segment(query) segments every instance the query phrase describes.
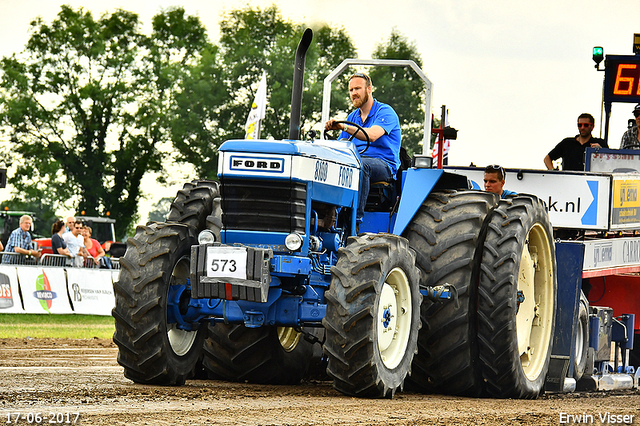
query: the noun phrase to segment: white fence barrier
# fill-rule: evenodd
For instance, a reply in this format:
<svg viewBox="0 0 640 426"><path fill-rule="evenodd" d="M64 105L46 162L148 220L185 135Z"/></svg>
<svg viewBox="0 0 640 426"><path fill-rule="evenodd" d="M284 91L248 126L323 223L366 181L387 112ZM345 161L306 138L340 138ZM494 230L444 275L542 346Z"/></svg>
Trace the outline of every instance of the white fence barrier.
<svg viewBox="0 0 640 426"><path fill-rule="evenodd" d="M119 269L78 268L69 266L45 266L41 264L26 265L22 264L8 264L2 263L0 267L0 313L63 314L77 313L108 316L115 305L115 300L113 284L118 278ZM112 259L115 268L120 268L117 259ZM51 264L56 264L58 260L50 260Z"/></svg>

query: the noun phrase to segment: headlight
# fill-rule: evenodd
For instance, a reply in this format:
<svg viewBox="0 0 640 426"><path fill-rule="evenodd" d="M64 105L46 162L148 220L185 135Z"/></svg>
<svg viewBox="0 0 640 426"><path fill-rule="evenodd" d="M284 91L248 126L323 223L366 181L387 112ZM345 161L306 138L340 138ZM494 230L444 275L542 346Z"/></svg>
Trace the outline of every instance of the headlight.
<svg viewBox="0 0 640 426"><path fill-rule="evenodd" d="M215 236L212 231L208 230L204 230L199 233L198 238L198 243L201 244L211 244L215 242L216 240Z"/></svg>
<svg viewBox="0 0 640 426"><path fill-rule="evenodd" d="M303 241L302 237L299 234L295 233L290 233L285 239L285 246L288 250L293 251L297 251L302 247Z"/></svg>
<svg viewBox="0 0 640 426"><path fill-rule="evenodd" d="M433 158L427 155L415 155L413 159L413 162L412 166L416 168L432 168Z"/></svg>

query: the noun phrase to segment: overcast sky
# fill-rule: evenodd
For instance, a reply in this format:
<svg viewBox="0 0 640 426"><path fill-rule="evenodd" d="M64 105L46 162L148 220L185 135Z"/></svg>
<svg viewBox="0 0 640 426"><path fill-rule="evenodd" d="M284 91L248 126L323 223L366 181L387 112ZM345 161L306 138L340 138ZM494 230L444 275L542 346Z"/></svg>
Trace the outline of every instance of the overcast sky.
<svg viewBox="0 0 640 426"><path fill-rule="evenodd" d="M169 6L183 6L188 13L197 15L207 28L212 41L217 42L219 20L224 12L249 5L263 8L276 3L284 17L297 23L327 22L333 27L344 27L355 43L360 58L369 58L375 45L385 41L394 27L415 44L423 59L423 69L434 85L433 99L434 113L439 116L440 105L447 104L451 125L459 130L457 141L452 142L450 164L465 166L472 162L480 166L497 163L510 168L544 168L543 158L562 138L577 134L576 119L581 112L588 112L596 117L596 135L600 132L603 72L596 71L591 56L593 46L602 45L606 54L632 54L633 33L640 33L640 3L632 0L593 0L569 1L547 0L527 2L508 0L475 1L471 0L374 0L362 1L342 0L156 1L152 0L104 1L76 1L63 3L91 10L96 17L119 8L138 13L143 23L149 27L152 15ZM30 21L38 15L50 23L59 11L61 3L49 0L0 0L0 57L22 50L27 40ZM610 126L609 145L618 149L628 119L632 117L633 104L615 104ZM0 199L9 198L4 189L0 190Z"/></svg>

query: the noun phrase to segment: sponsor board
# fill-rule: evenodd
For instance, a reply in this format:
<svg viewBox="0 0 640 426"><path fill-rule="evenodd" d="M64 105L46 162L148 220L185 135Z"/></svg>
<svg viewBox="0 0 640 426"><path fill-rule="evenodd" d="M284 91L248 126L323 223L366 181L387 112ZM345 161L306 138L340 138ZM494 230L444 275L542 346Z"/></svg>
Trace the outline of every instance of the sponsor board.
<svg viewBox="0 0 640 426"><path fill-rule="evenodd" d="M640 227L640 201L638 197L640 186L640 177L636 174L629 174L619 175L615 174L613 178L611 229L627 229L631 227Z"/></svg>
<svg viewBox="0 0 640 426"><path fill-rule="evenodd" d="M34 313L69 314L73 312L69 303L66 284L65 272L64 268L17 267L16 267L17 277L21 288L25 312Z"/></svg>
<svg viewBox="0 0 640 426"><path fill-rule="evenodd" d="M0 265L0 313L24 313L20 296L15 266Z"/></svg>
<svg viewBox="0 0 640 426"><path fill-rule="evenodd" d="M110 316L112 310L115 305L115 299L113 287L112 274L100 269L86 269L80 268L76 269L71 268L67 269L68 290L74 313L81 314Z"/></svg>
<svg viewBox="0 0 640 426"><path fill-rule="evenodd" d="M640 152L636 150L620 150L587 148L586 153L586 170L593 172L628 173L640 171Z"/></svg>
<svg viewBox="0 0 640 426"><path fill-rule="evenodd" d="M640 238L616 238L608 239L587 241L583 242L585 249L583 268L586 271L591 270L617 268L640 265Z"/></svg>
<svg viewBox="0 0 640 426"><path fill-rule="evenodd" d="M543 201L547 208L553 227L581 229L608 230L609 226L611 187L612 175L576 173L548 172L533 170L507 170L504 189L517 192L535 195ZM480 190L484 189L484 169L478 168L446 168L447 172L452 172L467 176L473 188Z"/></svg>

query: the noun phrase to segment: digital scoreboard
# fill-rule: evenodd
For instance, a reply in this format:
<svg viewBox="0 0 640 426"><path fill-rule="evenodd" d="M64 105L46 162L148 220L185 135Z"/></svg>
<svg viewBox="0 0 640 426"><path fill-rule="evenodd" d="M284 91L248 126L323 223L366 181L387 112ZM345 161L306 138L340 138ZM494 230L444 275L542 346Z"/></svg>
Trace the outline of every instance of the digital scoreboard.
<svg viewBox="0 0 640 426"><path fill-rule="evenodd" d="M605 61L605 75L604 102L621 102L640 103L640 55L607 55Z"/></svg>

